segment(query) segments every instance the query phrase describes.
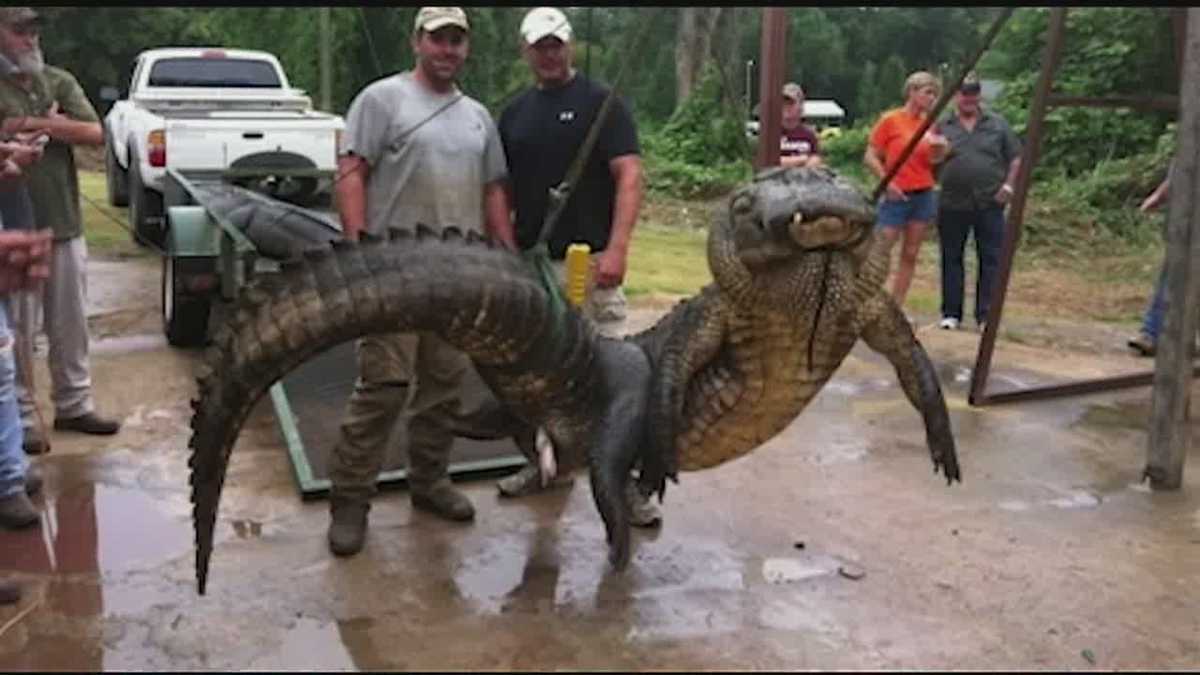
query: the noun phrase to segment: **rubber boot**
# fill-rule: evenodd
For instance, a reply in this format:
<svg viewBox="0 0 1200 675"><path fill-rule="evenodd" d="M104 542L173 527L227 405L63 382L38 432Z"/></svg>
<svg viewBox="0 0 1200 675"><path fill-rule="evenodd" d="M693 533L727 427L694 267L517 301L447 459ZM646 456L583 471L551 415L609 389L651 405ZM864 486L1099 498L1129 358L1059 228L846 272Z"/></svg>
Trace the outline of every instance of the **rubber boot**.
<svg viewBox="0 0 1200 675"><path fill-rule="evenodd" d="M328 532L328 540L330 551L337 556L350 556L359 552L364 547L368 519L367 515L370 509L370 502L366 500L334 496L330 503L331 520Z"/></svg>

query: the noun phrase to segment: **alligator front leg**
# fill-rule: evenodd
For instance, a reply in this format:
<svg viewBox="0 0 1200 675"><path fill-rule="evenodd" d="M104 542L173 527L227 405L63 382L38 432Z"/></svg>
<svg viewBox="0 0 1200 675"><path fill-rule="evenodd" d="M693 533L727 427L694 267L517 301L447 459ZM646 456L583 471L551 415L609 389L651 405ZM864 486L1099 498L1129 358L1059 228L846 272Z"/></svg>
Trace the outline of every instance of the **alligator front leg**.
<svg viewBox="0 0 1200 675"><path fill-rule="evenodd" d="M867 345L887 358L895 368L903 389L910 402L922 415L926 429L927 441L936 473L940 467L949 484L961 478L947 410L936 372L924 349L916 339L909 322L890 296L882 292L869 302L874 320L868 320L862 328L861 336Z"/></svg>

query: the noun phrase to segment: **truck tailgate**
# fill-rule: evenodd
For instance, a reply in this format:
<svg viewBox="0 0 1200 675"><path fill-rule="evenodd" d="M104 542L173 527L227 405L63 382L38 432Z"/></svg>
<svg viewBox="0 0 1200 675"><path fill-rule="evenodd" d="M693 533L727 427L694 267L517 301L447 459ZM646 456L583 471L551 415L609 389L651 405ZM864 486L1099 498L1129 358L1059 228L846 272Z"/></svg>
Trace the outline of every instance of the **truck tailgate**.
<svg viewBox="0 0 1200 675"><path fill-rule="evenodd" d="M341 127L340 121L329 117L309 117L297 116L291 119L281 116L222 116L167 118L166 126L167 165L192 170L220 170L228 168L236 161L249 155L273 152L286 152L309 158L316 162L316 169L336 170L336 152L337 134Z"/></svg>

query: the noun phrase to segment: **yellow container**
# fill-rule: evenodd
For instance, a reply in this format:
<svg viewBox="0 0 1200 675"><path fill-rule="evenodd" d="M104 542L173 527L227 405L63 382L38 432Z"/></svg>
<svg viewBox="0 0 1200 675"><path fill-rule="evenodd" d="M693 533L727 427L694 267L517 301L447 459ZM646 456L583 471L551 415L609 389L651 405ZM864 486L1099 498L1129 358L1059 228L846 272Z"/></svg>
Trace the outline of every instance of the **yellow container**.
<svg viewBox="0 0 1200 675"><path fill-rule="evenodd" d="M575 243L568 246L565 259L566 295L568 300L574 307L582 307L587 295L587 286L589 267L590 246L585 243Z"/></svg>

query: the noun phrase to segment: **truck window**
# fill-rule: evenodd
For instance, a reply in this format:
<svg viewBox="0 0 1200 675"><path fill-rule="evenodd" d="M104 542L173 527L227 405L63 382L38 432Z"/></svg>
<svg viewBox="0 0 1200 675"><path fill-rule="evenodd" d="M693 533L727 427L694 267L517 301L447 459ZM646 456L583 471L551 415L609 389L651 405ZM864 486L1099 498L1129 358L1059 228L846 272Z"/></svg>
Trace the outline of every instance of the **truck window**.
<svg viewBox="0 0 1200 675"><path fill-rule="evenodd" d="M252 59L224 58L183 57L163 59L154 63L149 76L148 87L222 87L277 88L282 87L276 68L268 61Z"/></svg>

